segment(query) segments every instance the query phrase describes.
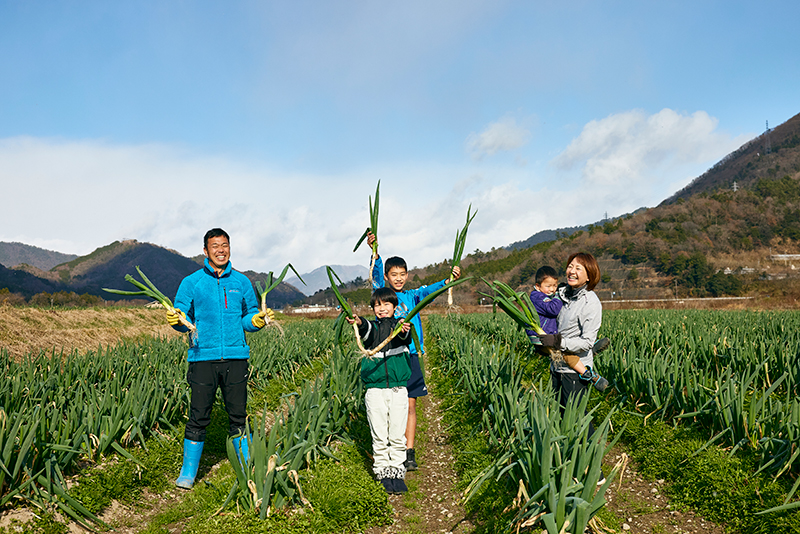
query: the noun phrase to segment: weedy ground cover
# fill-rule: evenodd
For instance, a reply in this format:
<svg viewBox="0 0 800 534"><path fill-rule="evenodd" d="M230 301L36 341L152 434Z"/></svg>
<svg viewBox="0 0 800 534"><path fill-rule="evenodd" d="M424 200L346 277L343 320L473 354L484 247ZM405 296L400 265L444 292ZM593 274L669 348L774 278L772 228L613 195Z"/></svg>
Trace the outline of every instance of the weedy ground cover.
<svg viewBox="0 0 800 534"><path fill-rule="evenodd" d="M0 386L2 473L1 495L5 505L19 498L45 509L56 508L85 523L113 499L134 502L143 488L158 492L171 485L181 459L179 441L188 391L185 381L185 346L182 340L161 340L137 344L121 344L98 353L28 357L18 364L5 355L1 361L6 378ZM267 512L297 501L306 470L325 455L332 456L337 443L348 440L345 425L358 408L356 359L342 356L332 357L332 321L292 322L285 336L274 330L251 336L253 386L278 382L284 389L273 388L272 394L286 405L269 425L281 429L270 455L259 454L267 429L261 425L261 443L252 443L251 463L236 474L229 464L212 490L200 489L197 494L214 506L202 513L193 508L190 515L216 522L247 504L249 492L233 491L243 483L262 479L265 458L274 462L272 471L276 492L266 491L250 504L255 508L268 501ZM348 525L365 525L379 515L386 522L389 513L384 493L363 468L360 486L371 484L375 492L359 491L371 514L354 516ZM84 472L71 491L66 491L65 476L75 470L77 460L98 460L114 451L120 458ZM208 437L210 458L229 449L223 424L211 425ZM314 520L320 533L337 522L321 514ZM332 487L316 493L312 487L310 495L337 495ZM264 410L261 418L253 418L254 427L267 417ZM171 509L167 516L188 517ZM298 531L309 531L304 521ZM206 523L197 531L210 531ZM348 531L347 524L335 528ZM269 395L261 397L268 405Z"/></svg>
<svg viewBox="0 0 800 534"><path fill-rule="evenodd" d="M507 491L515 492L516 496L506 509L513 515L506 522L494 525L505 530L534 527L546 529L548 533L582 532L605 503L603 495L611 484L620 466L615 467L604 476L602 469L603 457L613 444L606 443L611 421L608 417L598 422L595 432L590 431L592 414L586 414L587 396L580 403L570 403L562 412L549 386L549 380L540 380L531 388L523 386L517 355L497 344L486 344L446 318L431 317L429 332L436 341L440 355L438 366L443 374L459 377L454 392L464 392L473 411L480 413L479 432L485 435L492 460L477 475L465 490L468 500L474 497L482 500L481 487L492 480L504 482Z"/></svg>
<svg viewBox="0 0 800 534"><path fill-rule="evenodd" d="M798 313L663 311L615 311L604 314L603 334L612 338L611 352L596 360L601 371L622 378L605 396L593 395L590 406L596 408L595 418L604 419L612 410L613 436L619 436L645 476L669 481L667 492L675 506L687 506L737 532L799 532L800 514L791 509L760 515L755 514L786 503L798 478L793 464L789 467L792 454L781 454L779 444L793 452L799 447L789 439L795 430L777 430L774 436L766 435L766 429L792 423L792 407L796 397L793 364L800 347L796 340ZM528 372L532 377L548 371L537 367L535 358L526 359L529 342L510 320L501 315L450 315L448 320L488 343L499 343L521 356L520 362L529 362ZM473 416L463 415L463 447L470 451L458 461L465 480L471 480L491 461L485 454L491 447L489 436L473 431L479 421ZM493 498L488 497L472 510L492 526L498 521L492 517L512 495L513 491L495 486ZM757 428L757 439L741 444L719 429L730 422L732 412L742 428ZM680 368L679 363L685 366L683 372L706 398L689 396L689 388L670 371ZM704 409L673 408L673 398L694 399ZM452 397L453 408L447 413L469 412L464 395ZM744 389L747 394L724 396L721 392ZM608 525L614 521L603 513ZM633 377L641 381L623 382Z"/></svg>

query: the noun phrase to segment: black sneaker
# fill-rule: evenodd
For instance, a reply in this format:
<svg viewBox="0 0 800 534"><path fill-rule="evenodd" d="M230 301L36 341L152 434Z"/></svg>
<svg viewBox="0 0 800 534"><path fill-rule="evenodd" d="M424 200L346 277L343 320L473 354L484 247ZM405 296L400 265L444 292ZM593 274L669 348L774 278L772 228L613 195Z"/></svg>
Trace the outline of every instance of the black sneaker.
<svg viewBox="0 0 800 534"><path fill-rule="evenodd" d="M597 340L592 349L594 354L598 354L602 352L607 349L610 345L610 341L606 336Z"/></svg>
<svg viewBox="0 0 800 534"><path fill-rule="evenodd" d="M407 449L407 458L403 465L405 466L407 471L415 471L418 469L418 465L415 459L415 449L411 448L412 449Z"/></svg>
<svg viewBox="0 0 800 534"><path fill-rule="evenodd" d="M408 491L407 485L405 484L404 479L392 479L393 483L394 491L395 494L402 494Z"/></svg>

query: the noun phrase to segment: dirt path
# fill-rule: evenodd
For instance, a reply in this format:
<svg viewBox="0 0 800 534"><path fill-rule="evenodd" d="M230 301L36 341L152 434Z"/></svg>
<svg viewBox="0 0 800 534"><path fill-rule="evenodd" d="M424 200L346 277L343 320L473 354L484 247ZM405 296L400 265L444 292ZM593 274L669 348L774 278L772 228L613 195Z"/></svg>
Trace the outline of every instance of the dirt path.
<svg viewBox="0 0 800 534"><path fill-rule="evenodd" d="M724 534L726 529L702 518L690 510L681 510L673 508L664 493L666 485L664 480L650 481L643 478L636 470L636 466L629 464L621 478L616 481L606 494L606 508L620 518L621 522L617 529L607 529L612 532L679 534L701 533L716 534ZM624 450L618 445L605 457L605 463L612 465L618 461Z"/></svg>
<svg viewBox="0 0 800 534"><path fill-rule="evenodd" d="M406 496L389 496L390 502L395 511L395 524L385 527L377 527L367 530L364 534L388 534L469 533L475 531L476 525L466 516L461 494L456 488L457 476L454 469L455 458L447 434L435 389L428 380L430 394L418 400L419 416L417 443L417 457L420 467L418 471L407 473L407 480L410 490ZM600 524L603 529L597 533L668 534L725 534L725 529L702 518L690 510L674 509L665 494L666 481L648 481L638 473L634 464L628 463L622 475L606 494L606 508L619 519L612 524ZM605 461L610 466L616 464L625 450L619 445L610 452ZM528 532L542 532L541 526Z"/></svg>

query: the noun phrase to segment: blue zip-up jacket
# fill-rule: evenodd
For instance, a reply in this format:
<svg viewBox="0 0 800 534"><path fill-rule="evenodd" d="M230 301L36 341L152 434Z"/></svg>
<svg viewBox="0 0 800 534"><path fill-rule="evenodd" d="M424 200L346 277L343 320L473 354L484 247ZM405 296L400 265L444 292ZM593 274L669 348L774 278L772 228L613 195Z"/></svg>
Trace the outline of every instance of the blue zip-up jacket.
<svg viewBox="0 0 800 534"><path fill-rule="evenodd" d="M174 305L186 314L187 319L197 327L197 336L192 336L191 345L188 351L188 362L249 358L249 347L246 342L245 331L254 332L259 330L252 325L252 317L259 312L254 290L249 279L237 271L233 270L229 261L224 271L219 277L206 258L204 267L183 279L176 294ZM173 328L182 332L189 331L186 327L180 324Z"/></svg>
<svg viewBox="0 0 800 534"><path fill-rule="evenodd" d="M446 280L437 283L411 290L405 290L397 293L398 301L398 305L395 309L395 318L403 318L422 300L430 294L446 285ZM419 313L412 318L411 322L417 333L421 346L418 348L413 340L410 346L410 354L424 354L424 346L422 324ZM376 289L385 287L385 282L382 259L379 256L375 261L373 269L373 289Z"/></svg>
<svg viewBox="0 0 800 534"><path fill-rule="evenodd" d="M543 331L547 334L556 334L558 331L558 326L557 319L563 305L563 301L556 295L551 296L539 291L535 290L530 293L531 301L539 317L540 325ZM529 336L536 334L531 330L525 330Z"/></svg>

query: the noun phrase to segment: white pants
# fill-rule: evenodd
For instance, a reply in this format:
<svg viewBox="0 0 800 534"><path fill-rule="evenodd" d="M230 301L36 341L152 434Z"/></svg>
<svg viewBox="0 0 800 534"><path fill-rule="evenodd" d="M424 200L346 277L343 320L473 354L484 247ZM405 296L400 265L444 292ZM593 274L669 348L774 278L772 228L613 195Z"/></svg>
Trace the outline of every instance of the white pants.
<svg viewBox="0 0 800 534"><path fill-rule="evenodd" d="M372 436L374 461L373 470L378 479L387 478L405 478L406 442L405 434L408 415L408 401L407 390L404 386L395 388L370 388L366 390L365 398L368 420Z"/></svg>

